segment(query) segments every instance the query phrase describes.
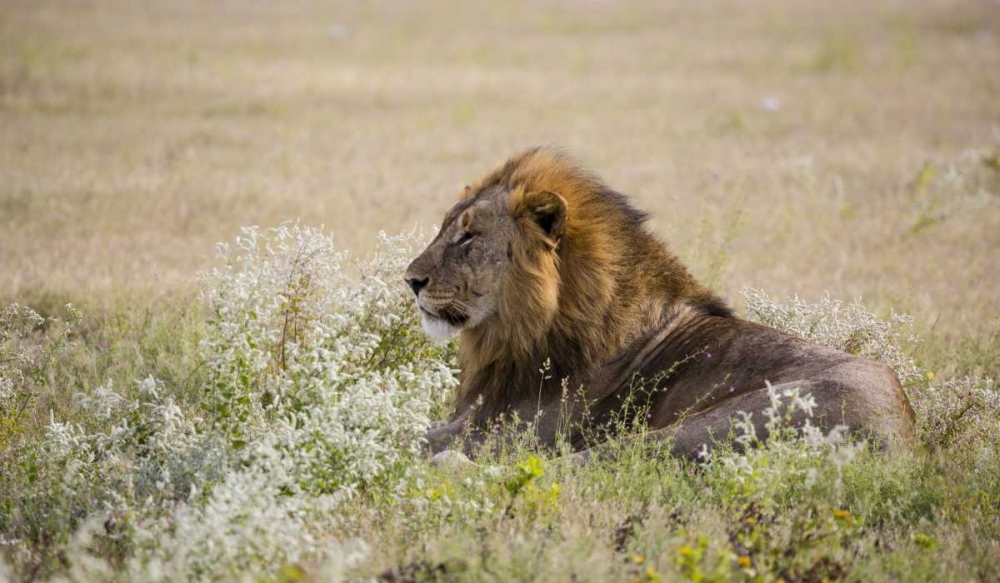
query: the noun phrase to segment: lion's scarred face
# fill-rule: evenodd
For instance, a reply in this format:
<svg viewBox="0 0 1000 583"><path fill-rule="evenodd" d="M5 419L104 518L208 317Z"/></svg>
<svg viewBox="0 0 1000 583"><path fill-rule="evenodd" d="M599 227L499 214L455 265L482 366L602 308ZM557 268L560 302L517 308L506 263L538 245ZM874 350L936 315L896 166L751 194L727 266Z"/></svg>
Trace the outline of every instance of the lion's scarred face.
<svg viewBox="0 0 1000 583"><path fill-rule="evenodd" d="M423 330L433 338L444 339L463 329L472 329L489 324L497 314L510 272L516 268L515 253L521 250L530 238L540 239L554 252L553 237L557 237L565 215L565 200L553 193L515 193L514 198L507 188L498 185L486 188L461 201L446 214L439 233L424 252L409 265L405 274L406 281L416 295L416 302L423 318Z"/></svg>

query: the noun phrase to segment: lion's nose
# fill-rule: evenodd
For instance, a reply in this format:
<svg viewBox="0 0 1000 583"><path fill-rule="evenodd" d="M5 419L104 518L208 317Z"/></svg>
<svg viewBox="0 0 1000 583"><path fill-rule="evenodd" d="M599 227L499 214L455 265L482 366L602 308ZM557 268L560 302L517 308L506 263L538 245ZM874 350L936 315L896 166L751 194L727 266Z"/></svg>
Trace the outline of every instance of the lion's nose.
<svg viewBox="0 0 1000 583"><path fill-rule="evenodd" d="M419 295L419 293L429 282L429 278L418 279L416 278L406 278L406 281L413 291L415 295Z"/></svg>

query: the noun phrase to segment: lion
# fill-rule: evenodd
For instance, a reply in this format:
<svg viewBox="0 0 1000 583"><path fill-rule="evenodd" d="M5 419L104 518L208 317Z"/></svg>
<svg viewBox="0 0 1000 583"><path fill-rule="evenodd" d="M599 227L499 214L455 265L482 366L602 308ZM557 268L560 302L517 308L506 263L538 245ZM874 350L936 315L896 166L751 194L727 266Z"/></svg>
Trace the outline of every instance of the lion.
<svg viewBox="0 0 1000 583"><path fill-rule="evenodd" d="M758 436L767 438L763 412L770 405L769 390L795 389L815 399L811 422L827 430L840 424L885 444L911 441L915 414L894 371L886 366L735 317L724 301L699 282L644 225L648 216L561 151L538 147L515 155L462 192L458 203L446 213L438 235L408 267L404 279L413 291L426 334L443 339L458 333L461 380L452 417L426 434L432 453L481 442L488 423L501 417L529 420L541 443L554 446L569 426L569 442L581 455L616 431L636 410L645 412L647 437L663 438L675 455L688 457L725 439L738 412L750 413Z"/></svg>

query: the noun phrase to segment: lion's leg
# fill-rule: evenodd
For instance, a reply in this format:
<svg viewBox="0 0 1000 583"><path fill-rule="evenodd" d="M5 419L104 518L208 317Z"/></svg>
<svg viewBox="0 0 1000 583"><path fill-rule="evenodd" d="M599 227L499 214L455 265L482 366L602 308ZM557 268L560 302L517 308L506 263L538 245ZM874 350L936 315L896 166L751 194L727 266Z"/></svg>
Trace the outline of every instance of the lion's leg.
<svg viewBox="0 0 1000 583"><path fill-rule="evenodd" d="M430 453L435 454L439 453L450 447L457 437L464 429L461 418L431 427L425 435L426 448Z"/></svg>
<svg viewBox="0 0 1000 583"><path fill-rule="evenodd" d="M771 405L766 387L725 400L706 410L684 416L681 420L661 428L652 428L641 435L629 436L624 439L645 439L669 442L672 455L696 459L704 443L710 448L716 443L728 440L734 421L741 419L741 412L750 413L757 436L763 439L767 436L763 411ZM595 457L604 457L612 453L609 446L601 444L576 454L578 461L587 461ZM773 385L780 392L798 386L802 395L814 393L817 383L806 381ZM792 419L793 423L801 423L805 417L801 412L796 412Z"/></svg>
<svg viewBox="0 0 1000 583"><path fill-rule="evenodd" d="M434 455L449 449L467 450L483 440L482 431L474 427L469 427L468 420L472 412L471 408L447 422L433 426L425 435L425 449Z"/></svg>
<svg viewBox="0 0 1000 583"><path fill-rule="evenodd" d="M650 432L656 439L670 439L672 454L695 459L705 444L710 448L716 443L729 441L734 430L733 423L742 419L742 413L749 413L757 437L763 440L769 437L764 410L772 406L768 391L765 387L727 400L712 408L686 417L671 426ZM814 381L799 381L774 385L773 389L780 395L786 390L798 388L801 396L809 394L815 398L817 405L813 412L812 424L824 427L837 425L841 416L839 409L833 410L828 406L823 406L823 383ZM791 415L790 422L800 427L809 416L797 408ZM787 412L788 398L782 398L781 414Z"/></svg>
<svg viewBox="0 0 1000 583"><path fill-rule="evenodd" d="M791 414L790 423L801 427L808 418L811 424L827 431L837 425L844 425L854 431L861 431L876 437L880 445L888 445L896 434L906 438L906 419L888 417L871 405L880 401L872 398L877 389L870 387L850 385L838 380L823 379L810 381L796 381L774 385L773 389L781 396L786 390L798 388L801 396L811 395L816 403L811 416L797 409ZM763 440L769 436L766 426L767 419L762 412L771 406L768 390L764 387L729 399L707 410L686 416L681 420L666 427L652 430L637 438L669 441L672 453L677 456L695 459L705 444L710 450L714 444L730 440L734 422L742 419L741 412L750 413L756 436ZM579 453L582 460L606 452L601 446ZM782 396L782 415L787 411L789 398Z"/></svg>

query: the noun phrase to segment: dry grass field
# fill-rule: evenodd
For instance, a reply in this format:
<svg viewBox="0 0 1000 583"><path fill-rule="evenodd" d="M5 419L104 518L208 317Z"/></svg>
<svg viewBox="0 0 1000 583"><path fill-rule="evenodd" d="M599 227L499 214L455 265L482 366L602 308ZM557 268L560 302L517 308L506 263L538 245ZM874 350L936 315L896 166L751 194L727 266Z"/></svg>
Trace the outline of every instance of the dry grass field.
<svg viewBox="0 0 1000 583"><path fill-rule="evenodd" d="M201 313L187 310L199 291L198 274L213 265L215 242L232 241L242 225L272 227L287 221L326 228L340 247L362 256L376 248L376 235L434 227L463 186L515 151L540 144L562 146L652 215L650 226L702 279L743 312L740 290L759 287L774 297L863 299L878 316L909 312L923 341L911 356L937 376L1000 375L1000 8L996 0L760 1L351 2L0 0L0 308L14 301L59 316L66 302L83 307L82 348L64 366L47 372L45 389L13 417L0 415L0 447L49 432L59 415L73 415L69 397L115 378L119 387L153 374L182 396L204 374L195 348L204 329ZM899 521L900 569L871 559L853 578L905 576L908 557L938 548L918 579L965 564L970 578L991 576L989 556L999 548L1000 519L943 522L935 547L922 538L934 503L925 501L878 520ZM336 532L362 538L374 528L375 562L353 574L368 577L412 559L408 537L422 540L425 558L479 552L462 546L472 531L455 528L449 543L378 520L385 508L354 499L357 522ZM616 501L663 494L635 465L632 485L615 491L614 469L580 478L546 466L581 509L597 492ZM577 546L592 528L565 513L561 557L538 571L505 571L500 580L568 573L570 557L589 557L593 549ZM61 540L20 533L26 552L10 560L20 574L58 573ZM714 557L711 543L676 533L647 540L650 549L668 539L684 556L661 564L694 580L684 549ZM850 571L776 566L749 573L737 545L727 558L750 580L791 573L840 578ZM606 548L597 573L655 581L639 560L627 569ZM713 501L694 511L690 532L714 533ZM709 476L674 485L678 500L716 486ZM876 490L896 479L868 460L864 483ZM999 485L990 498L964 503L961 516L975 517L979 507L1000 508ZM932 481L940 460L897 469ZM506 557L518 568L535 563L530 551L517 547ZM0 544L23 524L0 513ZM550 540L534 526L502 524L532 540ZM515 458L531 483L533 458ZM422 515L428 533L448 521ZM877 544L866 529L857 548ZM930 481L925 492L956 492ZM436 477L457 489L465 488L458 478ZM669 522L670 508L649 511ZM847 512L840 497L829 512Z"/></svg>
<svg viewBox="0 0 1000 583"><path fill-rule="evenodd" d="M184 288L211 259L213 243L231 238L240 224L271 226L290 218L328 226L344 247L367 252L377 233L435 224L460 187L515 150L541 143L563 146L653 214L652 226L695 270L732 300L743 286L760 286L777 294L861 296L872 306L909 312L941 333L980 338L998 329L1000 273L1000 8L994 2L714 2L460 3L64 2L4 0L0 13L0 298L32 300L47 294L80 302L116 290Z"/></svg>

